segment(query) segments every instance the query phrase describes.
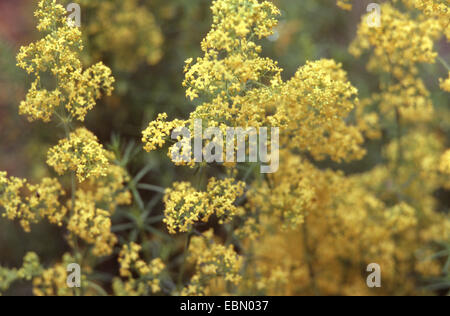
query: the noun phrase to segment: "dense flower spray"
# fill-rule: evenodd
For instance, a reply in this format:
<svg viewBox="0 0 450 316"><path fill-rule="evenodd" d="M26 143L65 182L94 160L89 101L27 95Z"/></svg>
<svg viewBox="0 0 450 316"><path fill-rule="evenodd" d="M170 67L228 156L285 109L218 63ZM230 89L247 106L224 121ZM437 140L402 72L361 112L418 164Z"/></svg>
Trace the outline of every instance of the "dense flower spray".
<svg viewBox="0 0 450 316"><path fill-rule="evenodd" d="M67 136L49 151L47 162L61 176L67 173L71 174L72 184L68 194L63 186L64 179L45 178L38 184L31 184L27 180L9 176L4 172L0 172L0 205L4 210L2 215L10 220L18 220L25 231L29 232L32 225L46 218L51 223L65 227L68 232L68 241L73 250L73 254L65 256L63 262L47 269L42 268L32 253L24 258L24 267L20 270L6 270L5 280L1 279L2 290L6 289L5 285L17 279L27 279L34 278L35 295L72 295L77 293L66 287L67 264L77 262L82 264L83 258L79 251L78 237L84 241L94 257L111 254L117 239L111 231L111 217L117 205L125 205L131 203L131 193L124 187L129 175L116 164L114 154L105 150L95 135L83 127L74 130L75 121L83 122L89 110L93 109L97 100L103 96L112 94L114 80L110 69L100 62L88 68L84 68L80 59L80 54L83 48L80 30L69 22L66 17L66 10L54 0L40 0L35 15L39 21L37 28L44 36L41 40L21 48L17 57L18 65L34 78L25 100L19 105L19 112L31 121L40 120L46 122L57 121ZM81 184L77 189L76 176ZM47 86L49 82L54 82L54 87Z"/></svg>
<svg viewBox="0 0 450 316"><path fill-rule="evenodd" d="M201 57L186 59L182 84L188 101L196 106L185 118L169 120L167 113L160 113L142 132L143 149L149 152L172 146L172 131L185 126L195 137L195 122L201 119L202 127L235 128L280 127L280 166L276 173L260 174L257 163L210 163L191 160L174 162L178 169L187 166L178 179L166 188L140 182L152 164L132 176L126 169L135 149L129 145L122 154L119 145L103 146L95 135L80 124L99 98L112 92L113 79L110 70L101 63L85 69L79 57L82 47L80 30L66 24L63 8L53 0L41 0L38 9L39 27L46 35L43 40L21 49L18 57L19 65L36 78L19 110L31 120L56 121L63 127L65 136L48 151L47 163L59 178L44 178L37 184L0 172L0 205L6 218L18 221L28 232L34 223L45 220L64 228L71 251L58 262L45 267L33 252L25 256L23 266L15 269L0 268L0 291L5 291L15 281L32 279L35 295L321 295L394 295L431 293L422 286L425 281L445 275L445 262L433 259L443 243L450 241L450 220L447 212L441 212L435 194L442 188L450 188L450 155L443 131L434 122L449 110L435 105L439 99L431 95L421 67L441 63L435 42L448 35L448 5L443 1L395 1L383 4L381 26L373 29L363 19L348 51L363 61L368 55L367 70L374 79L373 89L358 90L350 81L344 65L332 59L308 60L287 80L277 61L263 56L262 42L276 31L281 12L272 2L253 0L214 0L211 5L212 27L200 45ZM87 35L97 46L95 60L108 56L117 69L132 70L145 58L150 65L159 59L161 39L150 12L140 9L139 1L91 1L84 3L93 11L100 10L113 15L114 27L136 50L136 60L123 59L129 52L103 31L113 23L107 19L86 26ZM380 145L379 159L370 168L351 173L340 165L365 158L365 141L376 140ZM378 289L368 289L364 275L367 265L375 261L382 267L383 287ZM95 272L105 256L114 256L118 269L107 281L99 282ZM82 269L81 290L66 287L67 263L79 263ZM435 78L434 83L442 95L448 91L448 80ZM53 75L56 87L44 88L44 73ZM337 1L340 7L350 11L352 0ZM140 194L143 190L151 192L148 204ZM138 36L148 26L154 42L148 40L148 29L142 37ZM185 180L184 171L194 173L192 181ZM162 207L162 213L154 214L156 204ZM121 7L124 13L111 13ZM193 139L186 139L189 149ZM173 146L167 150L171 159Z"/></svg>
<svg viewBox="0 0 450 316"><path fill-rule="evenodd" d="M161 259L157 258L148 263L139 258L139 253L143 247L135 243L132 243L128 245L124 245L119 255L120 271L120 276L128 279L124 283L118 278L115 279L113 284L114 290L117 295L129 295L138 296L147 295L151 293L159 293L161 290L160 283L160 278L165 266ZM140 278L136 280L133 276L135 271Z"/></svg>
<svg viewBox="0 0 450 316"><path fill-rule="evenodd" d="M154 65L162 58L163 52L163 36L153 14L149 11L147 7L141 4L136 0L115 0L111 1L91 0L82 0L78 2L83 9L84 14L87 16L84 31L85 38L90 44L88 54L85 54L88 60L110 60L113 68L122 71L135 71L142 64Z"/></svg>
<svg viewBox="0 0 450 316"><path fill-rule="evenodd" d="M53 115L64 115L60 113L65 109L70 115L70 117L83 121L87 112L94 107L96 99L100 98L103 94L111 94L113 79L109 68L100 63L94 65L87 69L83 69L79 56L82 49L81 32L75 27L68 24L65 14L65 9L60 5L56 5L56 1L47 0L39 2L39 7L35 14L39 21L37 29L44 34L44 38L21 49L17 57L19 67L35 77L25 101L20 104L20 113L27 116L31 120L41 119L46 122L50 121ZM43 84L41 78L45 74L51 74L58 85L55 89L47 89Z"/></svg>

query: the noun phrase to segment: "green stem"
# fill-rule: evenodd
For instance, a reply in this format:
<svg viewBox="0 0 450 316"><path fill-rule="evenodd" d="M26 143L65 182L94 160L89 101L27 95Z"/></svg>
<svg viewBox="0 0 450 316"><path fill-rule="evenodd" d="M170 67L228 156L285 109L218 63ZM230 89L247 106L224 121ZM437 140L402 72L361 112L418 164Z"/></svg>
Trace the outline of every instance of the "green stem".
<svg viewBox="0 0 450 316"><path fill-rule="evenodd" d="M183 277L185 273L186 268L187 254L191 238L192 234L192 230L190 230L187 235L185 246L183 252L183 261L181 265L180 270L178 277L178 288L181 292L181 290L183 286Z"/></svg>
<svg viewBox="0 0 450 316"><path fill-rule="evenodd" d="M94 290L101 296L108 296L107 292L101 287L95 283L88 281L88 287L89 287Z"/></svg>
<svg viewBox="0 0 450 316"><path fill-rule="evenodd" d="M72 216L75 212L76 200L76 192L77 188L76 179L76 173L72 171L71 176L71 210ZM61 115L56 112L57 117L60 119L63 126L66 138L69 139L70 137L71 126L71 122L70 118L67 118ZM78 240L77 236L73 233L71 233L74 252L73 257L81 267L82 259L79 255L80 253L78 245ZM81 288L81 295L84 296L84 290L85 289Z"/></svg>
<svg viewBox="0 0 450 316"><path fill-rule="evenodd" d="M305 220L302 226L303 230L303 235L304 253L310 279L310 285L313 292L315 296L319 296L320 294L319 290L317 285L315 272L312 261L312 252L309 245L309 238L306 219Z"/></svg>
<svg viewBox="0 0 450 316"><path fill-rule="evenodd" d="M437 58L440 63L448 70L446 71L450 71L450 66L448 64L442 57L438 56Z"/></svg>
<svg viewBox="0 0 450 316"><path fill-rule="evenodd" d="M162 187L156 185L140 183L138 184L137 185L138 190L139 189L156 192L164 194L166 191L166 189Z"/></svg>
<svg viewBox="0 0 450 316"><path fill-rule="evenodd" d="M396 122L397 132L396 131L397 141L397 158L395 171L395 175L398 175L398 173L401 163L403 159L403 152L401 140L401 135L402 131L401 124L401 117L400 112L398 108L395 109Z"/></svg>

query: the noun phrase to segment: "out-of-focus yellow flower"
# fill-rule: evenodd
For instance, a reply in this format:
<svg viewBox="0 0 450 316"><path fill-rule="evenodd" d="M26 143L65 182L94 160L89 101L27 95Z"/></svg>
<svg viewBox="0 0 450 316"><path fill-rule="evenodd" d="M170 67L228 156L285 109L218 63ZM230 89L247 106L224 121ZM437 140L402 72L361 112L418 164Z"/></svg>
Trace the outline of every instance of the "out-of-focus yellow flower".
<svg viewBox="0 0 450 316"><path fill-rule="evenodd" d="M209 230L201 236L192 237L189 249L189 256L188 260L195 265L195 273L192 277L189 285L182 290L182 295L203 295L208 294L206 291L211 282L220 278L227 282L238 285L242 278L240 273L243 263L243 258L236 254L232 245L226 246L216 243L213 238L213 231Z"/></svg>
<svg viewBox="0 0 450 316"><path fill-rule="evenodd" d="M25 231L30 232L30 224L35 223L46 217L50 222L61 226L64 218L68 210L59 203L59 198L66 194L57 179L43 178L41 183L37 185L28 184L26 180L13 177L8 178L6 172L0 172L0 204L5 210L3 216L11 220L18 219Z"/></svg>
<svg viewBox="0 0 450 316"><path fill-rule="evenodd" d="M417 73L416 65L419 63L434 63L437 56L433 46L433 41L439 37L442 29L440 25L436 20L428 19L414 18L407 13L403 13L390 4L386 3L381 6L382 13L381 18L381 26L378 28L371 28L364 20L359 24L357 37L350 47L350 51L353 55L358 57L365 51L372 50L371 58L368 65L368 69L374 72L382 71L391 73L399 80L407 74L413 74Z"/></svg>
<svg viewBox="0 0 450 316"><path fill-rule="evenodd" d="M141 4L138 0L112 0L108 1L96 0L80 0L79 3L89 15L96 16L92 19L87 19L86 23L83 27L86 38L90 45L88 58L94 60L110 59L114 68L118 70L133 71L137 69L140 64L146 63L150 65L154 65L160 61L163 55L163 35L158 25L154 16L145 5Z"/></svg>
<svg viewBox="0 0 450 316"><path fill-rule="evenodd" d="M19 269L12 268L12 269L5 268L0 266L0 296L3 291L7 290L12 283L18 280L22 280L29 281L38 276L42 273L43 269L40 263L39 258L36 253L32 252L28 252L23 259L23 266Z"/></svg>
<svg viewBox="0 0 450 316"><path fill-rule="evenodd" d="M282 143L291 148L296 148L310 153L317 159L322 159L328 156L337 161L359 159L363 157L366 152L360 147L363 142L363 138L357 127L346 124L345 119L354 108L358 106L357 89L348 81L346 72L342 70L342 66L334 61L325 59L315 62L309 62L298 70L294 77L284 85L281 91L281 104L285 109L288 119L287 127L283 138Z"/></svg>
<svg viewBox="0 0 450 316"><path fill-rule="evenodd" d="M338 6L343 9L346 10L350 11L352 8L352 6L351 1L353 0L337 0L337 6Z"/></svg>
<svg viewBox="0 0 450 316"><path fill-rule="evenodd" d="M450 3L446 0L402 0L410 6L413 5L424 13L426 16L437 19L441 25L448 40L450 40Z"/></svg>
<svg viewBox="0 0 450 316"><path fill-rule="evenodd" d="M120 274L121 277L126 278L125 283L117 277L113 282L113 288L117 295L133 295L138 296L143 295L147 295L151 293L157 293L161 291L160 282L161 275L166 266L160 258L153 259L150 263L146 263L140 258L139 253L143 247L135 243L131 243L123 246L119 254ZM133 277L137 272L138 278Z"/></svg>
<svg viewBox="0 0 450 316"><path fill-rule="evenodd" d="M447 150L443 155L441 158L440 165L440 171L445 174L449 174L450 176L450 150Z"/></svg>
<svg viewBox="0 0 450 316"><path fill-rule="evenodd" d="M440 85L441 89L447 92L450 92L450 73L449 71L449 76L448 78L444 80L445 79L440 79Z"/></svg>
<svg viewBox="0 0 450 316"><path fill-rule="evenodd" d="M44 270L38 275L33 278L33 291L34 295L39 296L70 296L74 295L74 289L67 286L67 280L68 276L67 267L68 265L73 263L77 261L68 253L63 255L62 262L58 263L51 267ZM81 275L81 286L86 287L85 279L85 275Z"/></svg>
<svg viewBox="0 0 450 316"><path fill-rule="evenodd" d="M113 250L113 246L117 243L117 238L111 231L111 214L107 211L97 208L93 195L91 193L78 190L76 194L75 205L74 209L72 209L71 200L68 206L71 211L71 216L69 220L67 228L70 231L81 238L89 244L93 246L92 253L97 256L102 256L111 254Z"/></svg>

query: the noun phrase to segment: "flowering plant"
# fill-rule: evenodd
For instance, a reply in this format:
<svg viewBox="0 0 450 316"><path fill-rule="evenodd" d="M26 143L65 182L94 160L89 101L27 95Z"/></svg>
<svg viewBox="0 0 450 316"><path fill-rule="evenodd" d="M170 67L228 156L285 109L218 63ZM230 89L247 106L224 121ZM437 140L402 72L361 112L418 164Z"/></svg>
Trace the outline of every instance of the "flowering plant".
<svg viewBox="0 0 450 316"><path fill-rule="evenodd" d="M436 193L450 190L449 112L448 99L450 71L437 43L449 39L449 1L431 0L423 1L399 0L381 5L380 27L371 26L364 15L352 41L348 43L347 62L321 54L297 63L294 70L280 55L267 57L267 37L280 50L289 43L297 23L286 22L285 1L247 0L214 0L211 5L212 23L202 41L178 65L184 77L174 89L184 89L183 112L149 106L153 119L136 112L145 96L163 94L164 84L142 90L140 67L154 71L163 70L158 80L170 82L168 61L176 54L163 50L182 41L167 29L178 23L178 15L186 14L191 22L205 4L181 4L173 0L145 5L136 0L110 1L80 1L81 6L98 17L79 29L68 19L65 8L55 0L40 0L35 13L42 38L19 49L16 65L25 71L31 82L24 100L19 105L19 113L32 122L41 121L52 134L46 149L47 170L26 179L0 171L0 211L9 226L18 222L24 231L31 234L46 222L58 227L58 236L63 236L64 250L50 261L38 250L26 253L21 264L14 269L0 260L0 292L6 292L19 281L31 281L34 295L396 295L437 294L436 290L448 290L450 223L447 204ZM103 122L95 113L111 113L129 105L129 111L145 121L144 126L129 124L120 131L133 135L128 143L115 134L108 145L103 130L91 122ZM370 288L364 275L367 266L374 262L382 267L382 288ZM269 149L278 153L277 169L261 173ZM75 263L79 268L79 285L72 286L69 267ZM224 159L237 152L260 160ZM337 5L347 11L352 10L352 0L337 1ZM356 69L371 84L363 85L354 78ZM319 1L306 0L305 7L326 6ZM229 130L244 132L230 142ZM278 132L264 138L261 132L276 128ZM175 159L179 148L186 159ZM201 159L209 153L218 159ZM302 45L311 40L301 35ZM170 95L154 99L172 100Z"/></svg>

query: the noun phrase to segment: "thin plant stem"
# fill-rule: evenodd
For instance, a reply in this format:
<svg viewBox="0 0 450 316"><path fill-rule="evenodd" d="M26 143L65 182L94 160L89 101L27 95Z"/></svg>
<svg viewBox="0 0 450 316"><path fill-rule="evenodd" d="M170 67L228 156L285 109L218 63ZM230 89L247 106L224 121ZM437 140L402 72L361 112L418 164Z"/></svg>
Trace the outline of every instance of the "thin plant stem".
<svg viewBox="0 0 450 316"><path fill-rule="evenodd" d="M179 290L181 290L183 286L183 277L185 273L187 261L187 254L190 242L192 235L192 230L190 230L187 235L186 241L183 252L182 265L181 263L180 271L178 277L178 286Z"/></svg>
<svg viewBox="0 0 450 316"><path fill-rule="evenodd" d="M71 174L71 213L74 214L76 205L76 192L77 190L76 175L74 171ZM63 126L66 138L70 139L71 123L71 119L57 113L57 117L60 119ZM81 267L82 259L79 255L80 255L77 236L73 233L71 233L72 240L74 253L74 258ZM84 290L81 286L81 295L84 295Z"/></svg>
<svg viewBox="0 0 450 316"><path fill-rule="evenodd" d="M450 67L449 65L442 57L438 56L437 58L440 63L448 70L446 71L450 71Z"/></svg>
<svg viewBox="0 0 450 316"><path fill-rule="evenodd" d="M307 225L306 218L305 221L302 225L303 231L303 243L305 259L307 264L309 276L310 278L310 285L314 295L319 296L320 294L319 290L317 285L315 272L312 261L312 252L309 245L309 238Z"/></svg>
<svg viewBox="0 0 450 316"><path fill-rule="evenodd" d="M398 175L398 172L403 159L403 152L401 138L402 129L401 124L401 117L400 112L398 108L395 109L396 122L397 132L396 131L397 141L397 159L396 164L395 175Z"/></svg>

